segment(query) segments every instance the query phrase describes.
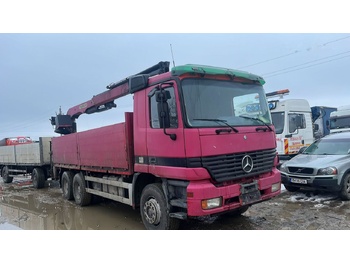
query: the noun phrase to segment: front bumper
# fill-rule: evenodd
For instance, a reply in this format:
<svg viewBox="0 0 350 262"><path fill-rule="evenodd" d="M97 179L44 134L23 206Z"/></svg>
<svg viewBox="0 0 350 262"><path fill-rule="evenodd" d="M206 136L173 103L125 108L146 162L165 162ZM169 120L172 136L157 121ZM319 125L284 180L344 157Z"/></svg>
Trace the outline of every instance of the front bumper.
<svg viewBox="0 0 350 262"><path fill-rule="evenodd" d="M190 217L194 217L205 216L223 213L236 209L242 206L242 191L241 193L242 186L240 182L226 186L216 187L208 180L203 181L191 181L187 188L187 215ZM255 180L257 184L261 197L248 204L250 205L264 201L276 196L281 193L280 187L281 177L279 170L274 168L271 172L260 178ZM222 198L222 206L216 208L204 210L201 204L202 200L215 198L220 197ZM272 184L279 184L279 189L272 193Z"/></svg>
<svg viewBox="0 0 350 262"><path fill-rule="evenodd" d="M339 184L338 185L338 180L337 176L300 176L292 175L285 173L281 173L281 178L282 184L296 187L300 187L314 189L332 192L335 192L340 191L341 188ZM307 184L297 183L293 183L291 180L294 178L304 180L306 180Z"/></svg>

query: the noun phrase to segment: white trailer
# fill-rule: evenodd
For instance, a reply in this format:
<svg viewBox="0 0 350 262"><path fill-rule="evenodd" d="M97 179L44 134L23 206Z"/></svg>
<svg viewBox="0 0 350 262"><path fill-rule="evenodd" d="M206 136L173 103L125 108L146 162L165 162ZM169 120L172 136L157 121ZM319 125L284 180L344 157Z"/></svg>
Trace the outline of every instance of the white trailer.
<svg viewBox="0 0 350 262"><path fill-rule="evenodd" d="M33 182L33 186L36 188L40 188L44 187L45 181L50 177L51 171L51 137L40 137L38 142L27 144L12 145L0 146L0 167L1 175L3 179L4 183L11 183L14 176L18 175L31 174Z"/></svg>

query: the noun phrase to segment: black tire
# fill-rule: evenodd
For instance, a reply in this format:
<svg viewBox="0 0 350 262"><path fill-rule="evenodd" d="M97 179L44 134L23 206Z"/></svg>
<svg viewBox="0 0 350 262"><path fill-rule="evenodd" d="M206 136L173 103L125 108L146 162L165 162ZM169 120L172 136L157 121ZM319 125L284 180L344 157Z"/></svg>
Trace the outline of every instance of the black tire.
<svg viewBox="0 0 350 262"><path fill-rule="evenodd" d="M73 179L73 193L74 199L76 204L80 206L85 206L90 204L91 202L91 194L86 191L85 179L82 173L76 173Z"/></svg>
<svg viewBox="0 0 350 262"><path fill-rule="evenodd" d="M44 171L40 168L34 168L33 172L32 173L32 177L33 187L37 189L43 188L45 184L45 178Z"/></svg>
<svg viewBox="0 0 350 262"><path fill-rule="evenodd" d="M296 192L300 190L300 187L292 186L288 185L284 185L284 187L285 187L287 191L292 192Z"/></svg>
<svg viewBox="0 0 350 262"><path fill-rule="evenodd" d="M64 171L62 175L61 182L62 191L64 199L71 200L75 199L74 198L73 193L73 173L69 171Z"/></svg>
<svg viewBox="0 0 350 262"><path fill-rule="evenodd" d="M148 184L143 190L141 195L140 204L140 211L143 223L146 229L151 230L174 230L178 229L180 224L180 220L173 218L169 217L169 212L164 194L162 188L161 184Z"/></svg>
<svg viewBox="0 0 350 262"><path fill-rule="evenodd" d="M8 167L6 166L4 166L2 170L2 176L4 183L12 183L13 179L14 178L10 176Z"/></svg>
<svg viewBox="0 0 350 262"><path fill-rule="evenodd" d="M350 173L346 173L348 174L345 174L342 180L341 189L339 195L342 200L350 200Z"/></svg>

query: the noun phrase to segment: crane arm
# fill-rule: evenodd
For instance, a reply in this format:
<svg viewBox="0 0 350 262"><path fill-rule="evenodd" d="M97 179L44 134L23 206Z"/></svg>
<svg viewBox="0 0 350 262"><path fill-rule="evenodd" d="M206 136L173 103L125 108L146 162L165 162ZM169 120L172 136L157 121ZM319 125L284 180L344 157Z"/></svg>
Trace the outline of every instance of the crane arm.
<svg viewBox="0 0 350 262"><path fill-rule="evenodd" d="M118 88L114 88L106 91L95 96L90 100L73 107L68 110L67 113L73 120L77 119L80 115L85 113L90 114L104 111L116 107L114 100L129 94L128 81L124 81L126 82L118 86Z"/></svg>
<svg viewBox="0 0 350 262"><path fill-rule="evenodd" d="M76 132L76 124L75 120L82 114L90 114L100 112L116 107L114 100L118 98L122 97L131 93L129 86L129 78L137 76L142 76L146 75L148 80L148 77L167 72L169 71L169 62L159 62L159 63L137 74L135 74L120 81L109 85L107 87L108 90L92 97L92 99L71 108L67 111L67 114L61 114L61 113L50 119L52 125L55 126L55 132L61 134L68 134Z"/></svg>

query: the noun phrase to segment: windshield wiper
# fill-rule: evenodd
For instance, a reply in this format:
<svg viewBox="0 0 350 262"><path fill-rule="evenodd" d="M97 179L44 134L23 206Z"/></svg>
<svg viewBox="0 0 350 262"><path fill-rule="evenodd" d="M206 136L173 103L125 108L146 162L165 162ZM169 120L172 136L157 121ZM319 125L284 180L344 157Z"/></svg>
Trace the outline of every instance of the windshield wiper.
<svg viewBox="0 0 350 262"><path fill-rule="evenodd" d="M238 133L239 131L235 128L227 123L227 120L217 119L194 119L192 120L205 121L209 121L223 123L229 127L235 132ZM217 132L215 133L219 134L224 131L225 131L227 130L219 129L215 131Z"/></svg>
<svg viewBox="0 0 350 262"><path fill-rule="evenodd" d="M271 127L263 121L260 119L255 117L251 117L245 116L240 115L239 117L252 120L256 120L261 123L262 123L271 131L273 131Z"/></svg>

